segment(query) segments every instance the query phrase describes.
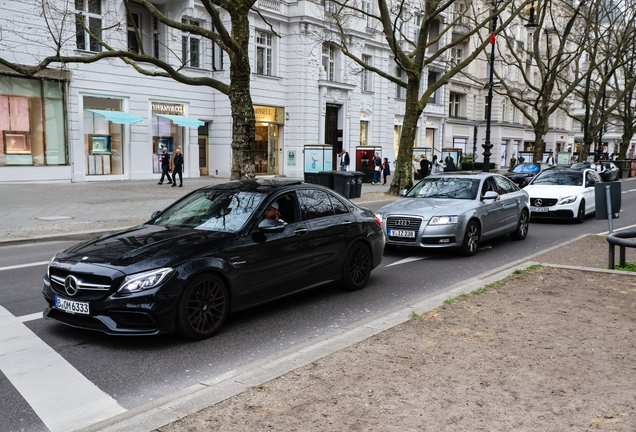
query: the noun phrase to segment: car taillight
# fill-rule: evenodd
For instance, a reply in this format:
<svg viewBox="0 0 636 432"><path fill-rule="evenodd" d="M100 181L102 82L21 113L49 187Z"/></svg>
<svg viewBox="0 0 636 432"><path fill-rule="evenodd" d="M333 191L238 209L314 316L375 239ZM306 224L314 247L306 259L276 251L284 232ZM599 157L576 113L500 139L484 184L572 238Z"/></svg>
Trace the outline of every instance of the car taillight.
<svg viewBox="0 0 636 432"><path fill-rule="evenodd" d="M382 221L377 215L375 216L374 217L375 221L377 222L380 227L382 227Z"/></svg>

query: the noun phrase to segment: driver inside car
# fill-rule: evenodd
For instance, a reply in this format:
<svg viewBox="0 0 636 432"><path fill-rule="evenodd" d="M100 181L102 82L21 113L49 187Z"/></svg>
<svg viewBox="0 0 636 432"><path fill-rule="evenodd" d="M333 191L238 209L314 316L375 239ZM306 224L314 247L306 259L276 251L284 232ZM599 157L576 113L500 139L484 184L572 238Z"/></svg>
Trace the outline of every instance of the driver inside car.
<svg viewBox="0 0 636 432"><path fill-rule="evenodd" d="M264 212L263 216L263 220L267 219L276 220L282 222L286 225L285 221L281 219L279 209L279 205L278 201L273 201L270 205L268 209Z"/></svg>

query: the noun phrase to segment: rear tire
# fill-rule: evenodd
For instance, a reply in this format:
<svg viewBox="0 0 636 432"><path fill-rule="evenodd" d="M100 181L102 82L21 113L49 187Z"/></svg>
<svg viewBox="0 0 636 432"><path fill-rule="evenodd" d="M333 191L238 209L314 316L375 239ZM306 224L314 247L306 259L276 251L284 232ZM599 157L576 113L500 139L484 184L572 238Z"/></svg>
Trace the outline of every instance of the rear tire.
<svg viewBox="0 0 636 432"><path fill-rule="evenodd" d="M513 240L524 240L527 236L529 224L529 217L528 212L524 210L521 214L518 223L516 230L510 234Z"/></svg>
<svg viewBox="0 0 636 432"><path fill-rule="evenodd" d="M223 324L229 312L229 298L228 291L223 281L215 275L209 274L203 274L194 278L188 285L184 291L179 303L176 316L176 328L179 335L188 339L199 340L211 337L218 331Z"/></svg>
<svg viewBox="0 0 636 432"><path fill-rule="evenodd" d="M585 221L585 200L582 200L579 206L577 214L577 217L575 218L575 222L581 224Z"/></svg>
<svg viewBox="0 0 636 432"><path fill-rule="evenodd" d="M349 291L356 291L362 289L367 283L370 277L372 266L372 256L369 248L364 242L357 242L348 250L344 263L342 273L342 289Z"/></svg>
<svg viewBox="0 0 636 432"><path fill-rule="evenodd" d="M480 235L480 229L478 223L474 220L470 220L466 227L463 243L461 247L461 251L462 255L466 256L470 256L474 255L477 251L479 245Z"/></svg>

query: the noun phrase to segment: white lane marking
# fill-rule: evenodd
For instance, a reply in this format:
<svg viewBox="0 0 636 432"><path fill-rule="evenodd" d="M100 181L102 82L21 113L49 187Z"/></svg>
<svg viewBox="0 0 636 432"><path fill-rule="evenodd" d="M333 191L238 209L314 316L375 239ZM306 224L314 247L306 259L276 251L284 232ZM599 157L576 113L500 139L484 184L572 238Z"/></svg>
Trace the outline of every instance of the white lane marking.
<svg viewBox="0 0 636 432"><path fill-rule="evenodd" d="M416 261L427 259L429 257L420 257L412 256L414 257L409 257L393 263L386 266L387 267L403 264Z"/></svg>
<svg viewBox="0 0 636 432"><path fill-rule="evenodd" d="M633 192L636 191L636 189L630 189L632 190L622 191L622 194L625 194L629 192Z"/></svg>
<svg viewBox="0 0 636 432"><path fill-rule="evenodd" d="M39 262L23 264L10 266L2 267L0 267L0 271L11 270L15 269L31 267L36 266L45 265L49 263L49 261L42 261L44 262Z"/></svg>
<svg viewBox="0 0 636 432"><path fill-rule="evenodd" d="M42 312L38 312L32 314L16 317L17 320L22 323L39 319L43 318L43 314Z"/></svg>
<svg viewBox="0 0 636 432"><path fill-rule="evenodd" d="M636 227L636 224L632 224L634 225L631 225L623 227L616 229L614 229L614 232L625 230L631 228ZM601 233L595 234L598 235L605 235L609 234L609 231L606 231Z"/></svg>
<svg viewBox="0 0 636 432"><path fill-rule="evenodd" d="M0 369L48 428L53 432L69 431L83 428L127 411L114 400L101 390L78 371L59 354L4 308L0 305Z"/></svg>

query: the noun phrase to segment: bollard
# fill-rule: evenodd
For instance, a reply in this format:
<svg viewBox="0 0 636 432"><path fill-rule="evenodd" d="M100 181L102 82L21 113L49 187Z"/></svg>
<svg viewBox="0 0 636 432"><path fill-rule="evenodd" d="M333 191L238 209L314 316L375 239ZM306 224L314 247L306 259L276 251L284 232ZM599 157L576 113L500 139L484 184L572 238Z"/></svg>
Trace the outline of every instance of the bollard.
<svg viewBox="0 0 636 432"><path fill-rule="evenodd" d="M610 191L610 187L608 184L605 188L606 196L607 214L609 226L609 234L613 234L613 228L612 211ZM609 269L614 271L615 265L615 246L610 243L609 246Z"/></svg>

